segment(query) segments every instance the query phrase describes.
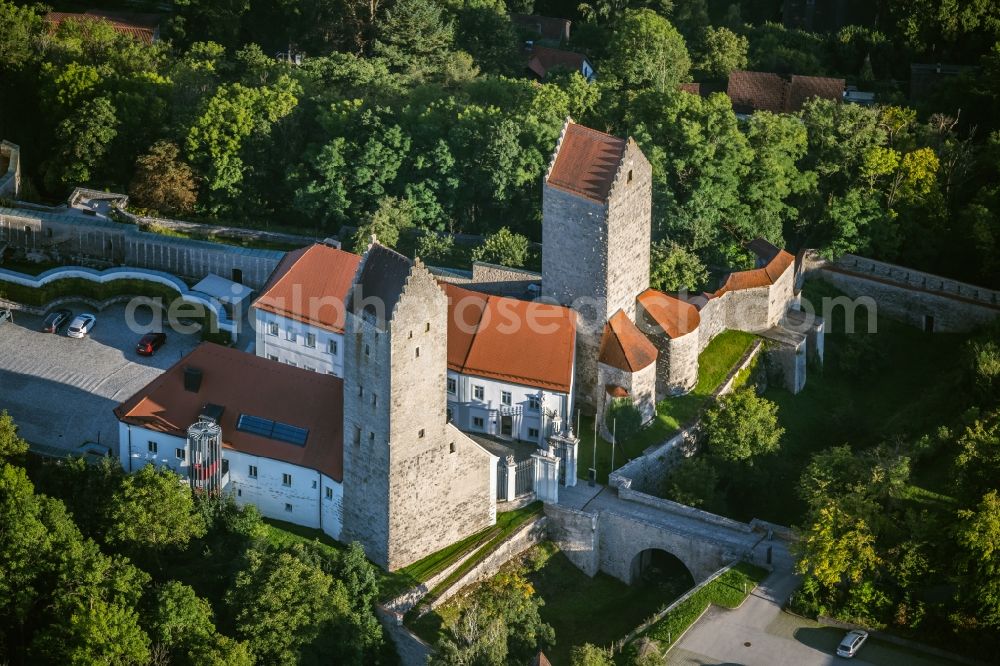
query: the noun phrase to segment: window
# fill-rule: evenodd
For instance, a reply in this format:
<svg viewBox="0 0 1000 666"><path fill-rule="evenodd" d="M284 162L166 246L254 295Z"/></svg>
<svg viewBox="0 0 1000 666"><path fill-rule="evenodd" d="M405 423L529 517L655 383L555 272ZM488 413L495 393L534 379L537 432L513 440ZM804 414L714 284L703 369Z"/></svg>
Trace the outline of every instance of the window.
<svg viewBox="0 0 1000 666"><path fill-rule="evenodd" d="M316 347L316 338L315 334L311 333L305 333L305 346L312 348Z"/></svg>
<svg viewBox="0 0 1000 666"><path fill-rule="evenodd" d="M249 415L241 414L237 422L237 430L264 437L300 446L304 446L308 437L308 429Z"/></svg>
<svg viewBox="0 0 1000 666"><path fill-rule="evenodd" d="M289 341L293 341L293 343L296 339L296 334L294 330L290 329L289 328L286 332L286 339Z"/></svg>
<svg viewBox="0 0 1000 666"><path fill-rule="evenodd" d="M291 513L293 509L293 507L291 503L285 503L284 508L285 512Z"/></svg>
<svg viewBox="0 0 1000 666"><path fill-rule="evenodd" d="M312 488L315 489L317 488L317 482L318 481L314 480L312 482Z"/></svg>
<svg viewBox="0 0 1000 666"><path fill-rule="evenodd" d="M248 471L248 476L255 479L258 477L258 473L257 466L253 465L250 465Z"/></svg>
<svg viewBox="0 0 1000 666"><path fill-rule="evenodd" d="M333 488L331 487L326 487L325 492L325 496L327 500L333 500Z"/></svg>
<svg viewBox="0 0 1000 666"><path fill-rule="evenodd" d="M271 336L277 337L279 333L278 323L274 322L268 322L267 327L268 334Z"/></svg>
<svg viewBox="0 0 1000 666"><path fill-rule="evenodd" d="M507 391L501 391L501 402L503 405L510 406L512 403L512 396L511 392Z"/></svg>
<svg viewBox="0 0 1000 666"><path fill-rule="evenodd" d="M303 368L309 371L314 371L316 370L312 367L305 365L304 364Z"/></svg>
<svg viewBox="0 0 1000 666"><path fill-rule="evenodd" d="M282 485L285 486L291 486L292 480L292 479L291 475L287 473L283 473L282 476Z"/></svg>
<svg viewBox="0 0 1000 666"><path fill-rule="evenodd" d="M455 453L456 451L456 446L455 442L451 442L449 445L450 451L450 453Z"/></svg>
<svg viewBox="0 0 1000 666"><path fill-rule="evenodd" d="M242 491L241 489L237 489L237 496L240 497L242 496Z"/></svg>
<svg viewBox="0 0 1000 666"><path fill-rule="evenodd" d="M418 436L419 438L423 438L425 435L425 431L424 429L420 429L418 432Z"/></svg>
<svg viewBox="0 0 1000 666"><path fill-rule="evenodd" d="M430 324L428 321L425 325L425 332L429 332L430 330Z"/></svg>
<svg viewBox="0 0 1000 666"><path fill-rule="evenodd" d="M457 390L457 381L453 378L447 378L447 392L451 394L456 394Z"/></svg>
<svg viewBox="0 0 1000 666"><path fill-rule="evenodd" d="M419 358L420 354L420 349L421 348L417 347L415 349L415 357Z"/></svg>
<svg viewBox="0 0 1000 666"><path fill-rule="evenodd" d="M360 445L361 439L361 431L360 427L354 426L354 436L353 441L356 446Z"/></svg>
<svg viewBox="0 0 1000 666"><path fill-rule="evenodd" d="M270 355L269 353L268 358L269 360L273 361L277 361L279 360L277 356L275 355Z"/></svg>
<svg viewBox="0 0 1000 666"><path fill-rule="evenodd" d="M375 439L375 435L373 431L370 431L369 434L369 442L373 443Z"/></svg>
<svg viewBox="0 0 1000 666"><path fill-rule="evenodd" d="M539 396L534 395L530 395L528 398L528 409L537 413L540 409L540 400Z"/></svg>
<svg viewBox="0 0 1000 666"><path fill-rule="evenodd" d="M371 405L374 407L378 406L377 405L377 394L373 393L371 395Z"/></svg>
<svg viewBox="0 0 1000 666"><path fill-rule="evenodd" d="M530 428L529 426L528 431L528 437L533 439L537 439L539 435L539 430L536 428Z"/></svg>
<svg viewBox="0 0 1000 666"><path fill-rule="evenodd" d="M631 183L633 179L633 171L630 169L627 174L627 183Z"/></svg>
<svg viewBox="0 0 1000 666"><path fill-rule="evenodd" d="M158 453L158 443L154 441L148 441L148 452L154 455Z"/></svg>
<svg viewBox="0 0 1000 666"><path fill-rule="evenodd" d="M296 363L294 361L290 360L288 360L287 363L289 366L296 367Z"/></svg>
<svg viewBox="0 0 1000 666"><path fill-rule="evenodd" d="M178 448L175 450L175 454L177 459L182 461L186 459L186 452L184 448Z"/></svg>
<svg viewBox="0 0 1000 666"><path fill-rule="evenodd" d="M363 386L359 385L358 390L358 396L363 398L364 392Z"/></svg>
<svg viewBox="0 0 1000 666"><path fill-rule="evenodd" d="M475 400L484 401L484 387L480 385L473 385L473 396Z"/></svg>
<svg viewBox="0 0 1000 666"><path fill-rule="evenodd" d="M335 356L338 352L338 344L336 340L329 340L327 347L328 353Z"/></svg>
<svg viewBox="0 0 1000 666"><path fill-rule="evenodd" d="M370 356L370 347L367 343L365 346L365 354L366 356Z"/></svg>
<svg viewBox="0 0 1000 666"><path fill-rule="evenodd" d="M484 430L484 421L483 417L473 417L472 422L473 420L473 427L480 430Z"/></svg>

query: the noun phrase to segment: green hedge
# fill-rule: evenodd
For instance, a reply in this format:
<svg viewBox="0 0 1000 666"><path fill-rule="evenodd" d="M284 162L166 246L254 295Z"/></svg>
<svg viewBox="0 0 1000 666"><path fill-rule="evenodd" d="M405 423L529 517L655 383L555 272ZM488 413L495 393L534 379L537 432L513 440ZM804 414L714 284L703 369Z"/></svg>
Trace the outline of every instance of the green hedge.
<svg viewBox="0 0 1000 666"><path fill-rule="evenodd" d="M681 635L703 612L711 604L727 608L738 607L756 585L769 574L765 569L741 561L713 581L698 590L643 633L642 636L658 641L664 648L676 641ZM637 640L630 644L629 651L634 652L637 648Z"/></svg>

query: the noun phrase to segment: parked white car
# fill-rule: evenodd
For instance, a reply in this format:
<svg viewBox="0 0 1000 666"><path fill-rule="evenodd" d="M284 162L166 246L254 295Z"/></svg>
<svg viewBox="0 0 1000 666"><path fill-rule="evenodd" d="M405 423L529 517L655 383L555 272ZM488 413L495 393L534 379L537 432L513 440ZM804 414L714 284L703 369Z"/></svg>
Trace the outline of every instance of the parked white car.
<svg viewBox="0 0 1000 666"><path fill-rule="evenodd" d="M869 634L861 630L852 630L843 638L837 649L836 654L841 657L852 658L854 657L868 638Z"/></svg>
<svg viewBox="0 0 1000 666"><path fill-rule="evenodd" d="M83 338L87 336L96 324L96 316L88 313L79 315L72 321L67 332L68 336L74 338Z"/></svg>

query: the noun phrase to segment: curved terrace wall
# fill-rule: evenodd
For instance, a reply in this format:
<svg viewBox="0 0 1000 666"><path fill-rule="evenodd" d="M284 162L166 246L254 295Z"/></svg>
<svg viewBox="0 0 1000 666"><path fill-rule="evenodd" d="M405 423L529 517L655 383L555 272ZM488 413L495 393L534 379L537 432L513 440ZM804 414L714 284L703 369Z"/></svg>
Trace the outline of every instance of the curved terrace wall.
<svg viewBox="0 0 1000 666"><path fill-rule="evenodd" d="M161 285L173 289L184 302L204 307L213 314L220 330L227 331L234 339L237 333L237 324L228 317L223 307L208 295L190 289L184 281L172 275L159 271L136 268L111 268L104 271L74 266L51 269L35 276L0 268L0 288L5 284L11 284L30 289L41 289L63 280L80 279L99 284L108 284L116 281L137 280Z"/></svg>

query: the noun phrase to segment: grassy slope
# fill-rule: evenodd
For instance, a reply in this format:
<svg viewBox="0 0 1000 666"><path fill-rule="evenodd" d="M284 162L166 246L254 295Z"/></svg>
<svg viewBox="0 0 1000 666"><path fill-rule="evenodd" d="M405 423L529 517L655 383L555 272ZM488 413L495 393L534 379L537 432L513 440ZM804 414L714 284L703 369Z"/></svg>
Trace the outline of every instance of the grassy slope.
<svg viewBox="0 0 1000 666"><path fill-rule="evenodd" d="M769 389L766 396L779 405L779 421L786 430L780 453L758 464L767 468L767 492L748 493L730 501L732 516L744 520L755 516L784 524L795 524L805 510L795 491L800 475L813 453L829 447L848 443L858 450L901 437L907 440L951 421L962 410L964 393L961 383L962 343L967 336L952 334L928 334L881 316L876 333L868 334L865 318L860 318L855 336L869 336L878 358L860 367L845 367L841 361L851 342L844 330L842 309L836 310L840 314L827 323L825 367L809 369L806 387L796 397L781 389ZM946 491L947 478L932 463L914 469L914 483L934 492ZM818 303L823 296L836 295L823 283L808 283L806 295Z"/></svg>
<svg viewBox="0 0 1000 666"><path fill-rule="evenodd" d="M615 452L615 468L620 467L630 460L641 455L644 450L669 438L683 426L692 421L743 356L757 336L748 333L728 330L715 337L699 356L699 381L694 390L688 394L663 400L658 404L656 418L632 438L618 442ZM581 423L578 474L579 478L587 478L589 468L593 462L594 418L582 418ZM600 437L597 453L598 482L606 484L611 468L611 444Z"/></svg>

